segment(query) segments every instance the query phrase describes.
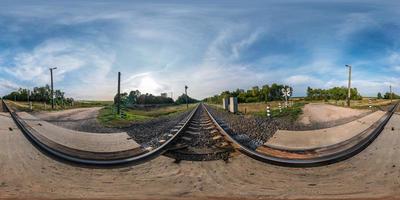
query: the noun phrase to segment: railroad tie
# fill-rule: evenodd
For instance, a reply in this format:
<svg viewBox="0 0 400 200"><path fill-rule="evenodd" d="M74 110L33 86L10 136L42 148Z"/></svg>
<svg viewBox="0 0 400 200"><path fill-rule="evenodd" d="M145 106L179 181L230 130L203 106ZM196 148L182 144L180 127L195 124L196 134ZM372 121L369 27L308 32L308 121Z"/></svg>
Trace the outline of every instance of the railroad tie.
<svg viewBox="0 0 400 200"><path fill-rule="evenodd" d="M187 128L195 131L200 129L200 127L196 127L191 125L192 126L190 126Z"/></svg>
<svg viewBox="0 0 400 200"><path fill-rule="evenodd" d="M200 132L188 131L184 132L194 136L199 135L200 135Z"/></svg>
<svg viewBox="0 0 400 200"><path fill-rule="evenodd" d="M207 130L215 129L215 126L211 125L204 128Z"/></svg>
<svg viewBox="0 0 400 200"><path fill-rule="evenodd" d="M178 132L180 130L178 129L172 129L171 132Z"/></svg>
<svg viewBox="0 0 400 200"><path fill-rule="evenodd" d="M192 138L191 138L184 136L180 139L190 142L191 140L192 142Z"/></svg>
<svg viewBox="0 0 400 200"><path fill-rule="evenodd" d="M222 142L221 144L220 142L220 147L225 147L229 145L227 142Z"/></svg>
<svg viewBox="0 0 400 200"><path fill-rule="evenodd" d="M145 148L146 151L150 151L153 150L153 147L150 146Z"/></svg>
<svg viewBox="0 0 400 200"><path fill-rule="evenodd" d="M220 135L216 135L218 136L214 136L212 139L214 140L218 140L222 138L222 136Z"/></svg>
<svg viewBox="0 0 400 200"><path fill-rule="evenodd" d="M212 134L219 133L219 131L215 129L214 129L210 131Z"/></svg>

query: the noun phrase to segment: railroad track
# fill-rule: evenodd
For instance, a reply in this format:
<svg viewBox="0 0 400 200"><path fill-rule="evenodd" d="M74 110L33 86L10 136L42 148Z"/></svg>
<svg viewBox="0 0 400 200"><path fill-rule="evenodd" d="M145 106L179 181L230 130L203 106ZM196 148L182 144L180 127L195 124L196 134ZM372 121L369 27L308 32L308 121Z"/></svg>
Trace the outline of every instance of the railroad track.
<svg viewBox="0 0 400 200"><path fill-rule="evenodd" d="M152 159L163 154L164 153L169 150L169 146L178 136L183 131L180 131L184 129L188 126L188 122L193 118L194 114L199 108L198 106L190 113L185 122L180 123L172 130L168 133L165 133L162 140L159 146L144 153L136 156L114 159L97 159L81 158L81 157L72 155L51 147L47 145L42 141L36 137L34 135L24 122L18 116L3 100L2 105L5 110L10 113L11 116L17 125L21 130L27 139L36 147L42 152L50 156L63 160L79 164L90 165L110 165L133 164L138 164Z"/></svg>
<svg viewBox="0 0 400 200"><path fill-rule="evenodd" d="M223 130L219 124L215 121L213 119L211 115L203 104L200 104L193 117L187 122L188 126L181 130L179 135L175 141L171 145L170 150L165 153L165 155L174 158L178 162L182 160L200 161L219 160L221 159L227 161L234 150L231 142L227 140L222 132Z"/></svg>
<svg viewBox="0 0 400 200"><path fill-rule="evenodd" d="M335 163L349 158L357 154L369 146L380 134L389 120L399 107L399 103L396 103L387 113L384 119L370 127L371 130L367 133L362 133L350 139L337 144L326 147L311 150L292 150L269 147L265 147L262 152L251 149L237 141L228 132L226 128L220 132L242 153L257 160L268 163L288 167L315 167ZM217 120L209 113L209 115L214 122L218 124Z"/></svg>
<svg viewBox="0 0 400 200"><path fill-rule="evenodd" d="M160 145L156 148L137 156L120 159L100 160L79 158L64 154L45 145L31 134L29 130L13 111L12 111L3 100L3 108L10 113L16 123L28 139L36 146L42 150L50 154L66 160L82 164L101 165L110 165L130 163L140 163L154 158L163 154L174 159L178 162L182 160L200 161L217 160L223 160L227 161L235 150L260 161L283 166L294 167L308 167L319 166L334 163L351 157L362 151L378 137L380 133L384 128L386 124L397 109L399 105L398 103L391 108L384 119L375 125L369 133L342 143L337 144L312 151L294 151L270 148L261 152L251 149L237 141L229 133L229 128L214 118L208 110L206 106L201 103L190 113L186 120L180 123L172 130L168 133L164 134L163 138L159 141Z"/></svg>

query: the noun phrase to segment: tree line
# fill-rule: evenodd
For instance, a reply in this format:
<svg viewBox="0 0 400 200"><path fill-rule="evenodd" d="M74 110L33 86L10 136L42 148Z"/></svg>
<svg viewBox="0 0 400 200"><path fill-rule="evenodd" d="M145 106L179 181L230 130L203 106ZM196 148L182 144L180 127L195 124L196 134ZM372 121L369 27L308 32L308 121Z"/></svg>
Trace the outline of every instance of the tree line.
<svg viewBox="0 0 400 200"><path fill-rule="evenodd" d="M24 88L19 88L19 89L8 94L3 97L3 99L18 101L30 101L51 103L51 89L49 85L46 85L42 87L36 87L31 90ZM64 92L58 89L54 91L54 97L55 103L60 105L64 103L71 103L75 100L72 98L66 98Z"/></svg>
<svg viewBox="0 0 400 200"><path fill-rule="evenodd" d="M186 95L184 94L178 97L176 101L169 97L163 96L156 96L152 94L147 93L143 94L138 90L133 90L135 91L130 91L129 94L125 92L120 94L120 101L122 105L146 104L182 104L186 103ZM199 101L188 96L188 103L195 103ZM117 93L114 97L114 103L115 105L118 101L118 95Z"/></svg>
<svg viewBox="0 0 400 200"><path fill-rule="evenodd" d="M346 100L348 95L348 88L344 87L335 87L327 89L314 88L308 87L307 89L307 93L306 100ZM361 100L362 98L357 89L358 88L352 88L350 89L351 93L350 98L352 100Z"/></svg>
<svg viewBox="0 0 400 200"><path fill-rule="evenodd" d="M392 99L390 98L396 99L400 99L400 96L392 92L393 93L387 92L382 96L382 93L379 92L377 95L377 98L380 99Z"/></svg>
<svg viewBox="0 0 400 200"><path fill-rule="evenodd" d="M293 89L292 87L286 85L274 83L271 85L267 85L269 84L264 85L260 88L259 86L255 86L250 89L246 91L242 89L237 89L234 91L223 91L221 94L206 98L206 99L203 100L210 103L221 103L223 98L230 97L237 97L239 103L240 103L263 102L281 100L285 100L284 99L282 91L283 88L290 88L290 96L292 95Z"/></svg>

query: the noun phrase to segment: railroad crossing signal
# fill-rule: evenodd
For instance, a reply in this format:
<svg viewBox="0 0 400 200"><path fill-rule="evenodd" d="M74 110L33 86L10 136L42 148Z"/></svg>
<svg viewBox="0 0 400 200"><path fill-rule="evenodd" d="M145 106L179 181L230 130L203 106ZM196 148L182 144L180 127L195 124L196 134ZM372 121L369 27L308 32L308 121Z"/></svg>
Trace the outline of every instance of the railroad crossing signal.
<svg viewBox="0 0 400 200"><path fill-rule="evenodd" d="M187 91L188 87L189 86L185 85L185 90L186 100L186 104L188 110L188 98Z"/></svg>
<svg viewBox="0 0 400 200"><path fill-rule="evenodd" d="M281 89L283 96L284 98L285 96L285 107L288 107L288 97L292 96L291 95L291 91L292 92L290 88L291 87L284 87L286 88L282 88L282 91Z"/></svg>

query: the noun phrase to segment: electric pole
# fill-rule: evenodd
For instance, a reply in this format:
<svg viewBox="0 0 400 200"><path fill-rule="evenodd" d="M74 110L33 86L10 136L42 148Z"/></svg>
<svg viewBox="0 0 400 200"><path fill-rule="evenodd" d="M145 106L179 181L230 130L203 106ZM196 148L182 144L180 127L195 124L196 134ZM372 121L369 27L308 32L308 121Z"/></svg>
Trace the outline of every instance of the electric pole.
<svg viewBox="0 0 400 200"><path fill-rule="evenodd" d="M390 84L390 97L392 103L393 95L392 90L392 86Z"/></svg>
<svg viewBox="0 0 400 200"><path fill-rule="evenodd" d="M57 69L57 67L52 67L54 68L49 68L51 76L51 97L52 105L52 109L54 109L54 95L53 80L53 70Z"/></svg>
<svg viewBox="0 0 400 200"><path fill-rule="evenodd" d="M348 107L350 107L351 91L351 73L352 67L350 65L346 65L346 68L347 66L349 70L348 73L349 71L348 84L348 90L347 103Z"/></svg>
<svg viewBox="0 0 400 200"><path fill-rule="evenodd" d="M121 114L120 109L121 104L120 101L121 100L120 93L120 84L121 74L122 73L118 72L118 86L117 101L117 112L119 116Z"/></svg>
<svg viewBox="0 0 400 200"><path fill-rule="evenodd" d="M188 86L185 85L185 89L186 99L187 110L188 108L188 97L187 92Z"/></svg>

